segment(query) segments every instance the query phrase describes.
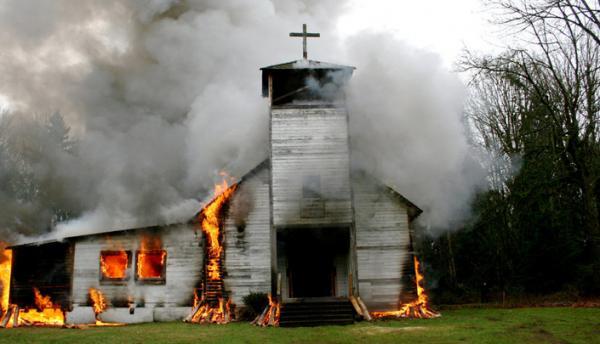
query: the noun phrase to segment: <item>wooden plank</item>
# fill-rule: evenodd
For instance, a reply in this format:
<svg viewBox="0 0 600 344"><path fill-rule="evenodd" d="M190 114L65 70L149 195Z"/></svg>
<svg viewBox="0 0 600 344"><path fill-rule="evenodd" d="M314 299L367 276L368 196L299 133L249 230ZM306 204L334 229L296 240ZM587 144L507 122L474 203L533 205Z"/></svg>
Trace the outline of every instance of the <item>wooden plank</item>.
<svg viewBox="0 0 600 344"><path fill-rule="evenodd" d="M383 188L374 182L367 179L358 177L353 180L353 185L356 225L356 255L359 287L361 298L367 306L382 310L382 306L388 310L395 309L400 301L400 296L404 287L402 279L405 261L409 253L410 241L408 217L406 206Z"/></svg>
<svg viewBox="0 0 600 344"><path fill-rule="evenodd" d="M341 224L352 222L351 198L349 172L349 156L347 118L347 111L343 108L317 108L271 109L271 151L273 202L273 226ZM320 193L322 202L317 211L305 211L306 206L315 206L315 202L303 202L303 182L306 176L314 176L320 178Z"/></svg>

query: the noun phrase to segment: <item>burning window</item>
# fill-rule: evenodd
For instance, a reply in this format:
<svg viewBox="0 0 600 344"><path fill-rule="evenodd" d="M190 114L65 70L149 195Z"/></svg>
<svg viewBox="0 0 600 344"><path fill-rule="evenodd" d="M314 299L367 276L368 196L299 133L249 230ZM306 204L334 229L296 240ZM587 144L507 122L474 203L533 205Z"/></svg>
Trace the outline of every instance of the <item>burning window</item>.
<svg viewBox="0 0 600 344"><path fill-rule="evenodd" d="M100 281L123 281L128 279L128 269L130 265L131 257L131 251L126 251L123 250L119 251L100 251L100 268L101 274Z"/></svg>
<svg viewBox="0 0 600 344"><path fill-rule="evenodd" d="M141 250L136 252L136 280L142 282L149 283L164 284L166 281L166 264L167 252L164 250Z"/></svg>

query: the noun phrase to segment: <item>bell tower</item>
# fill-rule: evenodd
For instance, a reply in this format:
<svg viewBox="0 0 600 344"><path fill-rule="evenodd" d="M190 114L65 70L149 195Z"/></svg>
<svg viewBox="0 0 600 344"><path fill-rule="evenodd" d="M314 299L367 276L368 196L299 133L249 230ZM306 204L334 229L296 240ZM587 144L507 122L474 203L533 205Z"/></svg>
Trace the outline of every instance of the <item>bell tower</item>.
<svg viewBox="0 0 600 344"><path fill-rule="evenodd" d="M336 284L336 278L346 281L351 268L349 249L354 219L351 193L348 117L344 96L344 87L352 75L354 67L333 64L306 59L306 38L320 36L307 33L305 25L302 33L291 33L292 37L303 37L303 59L262 68L262 95L270 100L270 153L271 221L274 257L273 266L273 281L284 280L273 284L274 293L285 297L315 296L332 296L341 293L348 295L348 288ZM327 266L321 273L324 285L312 289L297 283L309 271L304 271L300 262L303 248L310 251L310 247L295 247L301 242L311 246L316 255L319 247L324 249L322 258L313 257L311 265ZM316 285L319 273L314 271L309 283ZM296 283L288 280L295 278Z"/></svg>

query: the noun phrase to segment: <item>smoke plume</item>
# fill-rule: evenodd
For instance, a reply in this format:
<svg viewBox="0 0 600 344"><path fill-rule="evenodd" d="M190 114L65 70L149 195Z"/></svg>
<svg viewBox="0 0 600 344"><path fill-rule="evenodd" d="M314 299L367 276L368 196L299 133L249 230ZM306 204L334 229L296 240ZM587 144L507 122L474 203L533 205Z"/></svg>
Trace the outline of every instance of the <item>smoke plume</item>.
<svg viewBox="0 0 600 344"><path fill-rule="evenodd" d="M303 23L323 34L321 39L309 42L309 58L354 65L358 68L349 93L354 156L358 168L367 166L424 209L424 222L437 227L459 219L475 186L461 121L463 87L434 55L416 51L385 35L361 34L342 41L335 31L336 18L344 13L347 3L330 0L237 1L233 0L178 0L36 1L10 0L0 3L0 40L3 51L0 55L0 97L10 104L0 105L0 156L0 239L14 241L23 236L51 235L56 237L181 220L198 210L199 202L211 189L221 169L239 177L267 157L268 106L260 96L260 67L300 58L300 40L288 38L289 31L298 31Z"/></svg>

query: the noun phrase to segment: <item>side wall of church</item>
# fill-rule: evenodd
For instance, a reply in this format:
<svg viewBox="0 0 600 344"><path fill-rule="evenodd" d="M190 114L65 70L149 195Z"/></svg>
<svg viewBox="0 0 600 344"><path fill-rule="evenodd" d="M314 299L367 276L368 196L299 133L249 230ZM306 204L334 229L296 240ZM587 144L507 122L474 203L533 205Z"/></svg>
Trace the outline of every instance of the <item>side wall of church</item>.
<svg viewBox="0 0 600 344"><path fill-rule="evenodd" d="M406 287L403 282L403 274L410 259L410 245L409 222L406 206L397 198L391 190L375 184L364 178L357 178L353 182L356 234L356 246L359 294L368 307L370 311L397 309L400 302L400 295Z"/></svg>
<svg viewBox="0 0 600 344"><path fill-rule="evenodd" d="M258 292L269 293L271 289L271 242L269 194L269 172L266 165L249 175L239 186L231 200L225 222L224 242L225 254L224 260L225 268L224 279L225 287L234 303L239 306L243 305L242 298L252 292Z"/></svg>
<svg viewBox="0 0 600 344"><path fill-rule="evenodd" d="M122 307L126 307L128 298L143 309L151 309L155 307L192 307L194 289L201 278L203 256L202 233L194 230L193 226L183 224L164 227L160 229L146 232L142 230L115 233L98 236L90 236L79 239L75 244L74 261L73 286L72 294L74 307L88 305L89 288L99 289L105 296L109 303L119 303ZM167 251L166 266L166 280L164 284L144 284L134 279L135 269L135 259L136 251L140 249L144 233L160 237L162 242L162 248ZM131 252L131 260L127 272L128 276L125 281L109 282L100 280L100 251L126 250Z"/></svg>

